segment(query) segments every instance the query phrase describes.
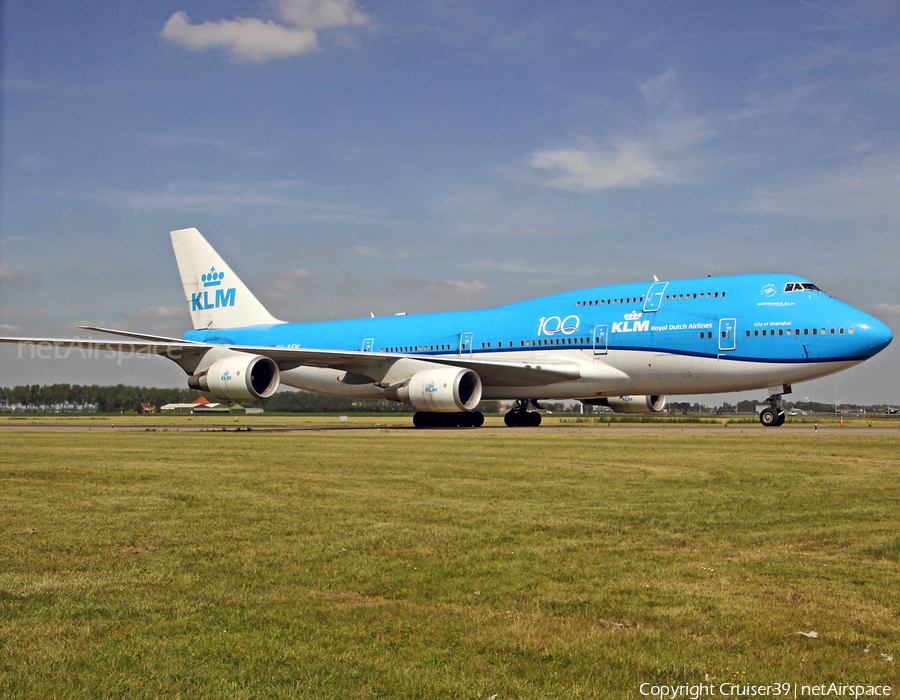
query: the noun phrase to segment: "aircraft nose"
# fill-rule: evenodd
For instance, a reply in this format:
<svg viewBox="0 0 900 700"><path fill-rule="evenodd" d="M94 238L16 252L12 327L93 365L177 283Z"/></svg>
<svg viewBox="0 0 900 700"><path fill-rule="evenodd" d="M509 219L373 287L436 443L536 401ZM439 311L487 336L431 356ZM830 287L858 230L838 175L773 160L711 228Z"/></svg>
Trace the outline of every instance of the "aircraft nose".
<svg viewBox="0 0 900 700"><path fill-rule="evenodd" d="M872 355L878 353L890 344L893 338L893 333L889 326L874 317L870 317L865 324L869 349Z"/></svg>

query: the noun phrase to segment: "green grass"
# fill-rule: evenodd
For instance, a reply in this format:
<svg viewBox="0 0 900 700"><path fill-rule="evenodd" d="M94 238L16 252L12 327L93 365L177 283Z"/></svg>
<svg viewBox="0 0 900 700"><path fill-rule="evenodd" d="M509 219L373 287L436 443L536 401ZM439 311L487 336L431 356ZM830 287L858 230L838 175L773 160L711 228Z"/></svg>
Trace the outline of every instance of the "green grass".
<svg viewBox="0 0 900 700"><path fill-rule="evenodd" d="M506 698L637 697L640 682L720 683L742 673L744 683L896 682L900 652L900 443L892 435L793 434L711 428L699 434L631 434L589 426L576 431L347 431L284 433L0 432L0 697L301 697ZM815 630L817 640L796 634Z"/></svg>

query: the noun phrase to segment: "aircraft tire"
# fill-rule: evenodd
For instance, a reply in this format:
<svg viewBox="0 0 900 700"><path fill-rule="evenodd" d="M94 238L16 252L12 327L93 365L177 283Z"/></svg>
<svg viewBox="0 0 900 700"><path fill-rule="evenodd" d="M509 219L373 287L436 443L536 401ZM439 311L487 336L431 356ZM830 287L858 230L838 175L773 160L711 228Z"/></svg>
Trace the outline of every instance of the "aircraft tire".
<svg viewBox="0 0 900 700"><path fill-rule="evenodd" d="M776 421L774 425L777 427L783 425L786 419L786 413L783 411L778 411L776 414Z"/></svg>
<svg viewBox="0 0 900 700"><path fill-rule="evenodd" d="M433 415L427 412L419 411L414 414L413 419L414 427L421 428L433 427Z"/></svg>
<svg viewBox="0 0 900 700"><path fill-rule="evenodd" d="M475 411L470 414L472 418L472 427L479 428L483 426L484 422L484 415L479 411Z"/></svg>
<svg viewBox="0 0 900 700"><path fill-rule="evenodd" d="M458 427L464 428L475 427L475 417L473 412L462 412L456 416L455 425Z"/></svg>
<svg viewBox="0 0 900 700"><path fill-rule="evenodd" d="M762 425L766 427L775 427L780 424L778 422L778 417L774 409L770 408L764 408L759 415L759 419Z"/></svg>
<svg viewBox="0 0 900 700"><path fill-rule="evenodd" d="M504 421L507 427L520 427L519 416L522 412L511 411L504 415Z"/></svg>

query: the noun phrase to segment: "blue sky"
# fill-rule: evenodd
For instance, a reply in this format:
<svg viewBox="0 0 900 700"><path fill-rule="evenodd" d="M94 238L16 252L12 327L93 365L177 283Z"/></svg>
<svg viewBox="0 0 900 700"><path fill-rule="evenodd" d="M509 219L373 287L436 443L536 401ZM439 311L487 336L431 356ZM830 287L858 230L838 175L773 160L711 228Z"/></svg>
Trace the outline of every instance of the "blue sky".
<svg viewBox="0 0 900 700"><path fill-rule="evenodd" d="M782 0L750 3L670 2L352 2L348 0L73 2L11 0L2 4L2 118L0 134L0 333L68 336L83 322L181 335L190 322L166 232L196 225L280 319L307 320L478 307L581 287L634 280L766 271L793 272L811 279L826 290L900 328L900 236L900 9L892 2ZM53 381L182 385L182 371L166 361L18 361L14 347L0 349L0 385ZM900 403L900 343L843 375L799 386L795 398L839 399Z"/></svg>

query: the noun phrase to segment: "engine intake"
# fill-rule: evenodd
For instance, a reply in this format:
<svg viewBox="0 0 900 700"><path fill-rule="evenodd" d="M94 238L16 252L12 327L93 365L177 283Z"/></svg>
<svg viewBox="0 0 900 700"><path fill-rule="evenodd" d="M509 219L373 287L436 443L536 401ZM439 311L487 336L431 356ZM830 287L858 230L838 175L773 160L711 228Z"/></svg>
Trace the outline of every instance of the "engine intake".
<svg viewBox="0 0 900 700"><path fill-rule="evenodd" d="M633 414L649 414L658 413L665 409L668 397L664 395L636 395L584 400L582 403L609 407L616 413Z"/></svg>
<svg viewBox="0 0 900 700"><path fill-rule="evenodd" d="M209 392L220 398L235 400L243 400L267 398L274 394L280 383L280 373L277 365L272 359L258 355L237 354L215 361L203 375L193 375L188 378L188 387Z"/></svg>
<svg viewBox="0 0 900 700"><path fill-rule="evenodd" d="M482 392L482 383L478 374L470 369L448 367L418 372L411 377L407 385L399 389L397 397L402 402L412 404L417 410L432 412L456 412L473 410L481 400Z"/></svg>

